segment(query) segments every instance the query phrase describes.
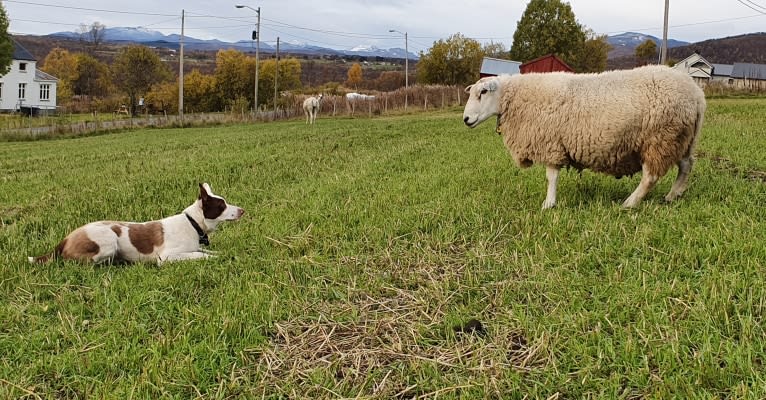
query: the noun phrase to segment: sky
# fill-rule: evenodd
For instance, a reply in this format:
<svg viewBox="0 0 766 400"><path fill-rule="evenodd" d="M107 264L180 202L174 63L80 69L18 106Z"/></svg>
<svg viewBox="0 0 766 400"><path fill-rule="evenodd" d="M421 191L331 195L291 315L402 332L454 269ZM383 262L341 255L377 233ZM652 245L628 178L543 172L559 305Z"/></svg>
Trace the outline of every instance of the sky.
<svg viewBox="0 0 766 400"><path fill-rule="evenodd" d="M256 7L261 9L261 41L274 44L278 36L281 41L296 42L347 50L360 46L375 46L381 48L405 47L404 32L408 33L406 44L412 53L426 50L436 41L457 33L484 43L502 43L510 50L514 30L527 4L528 0L481 0L463 1L441 0L137 0L125 1L103 0L0 0L10 19L9 31L13 34L28 34L41 35L64 31L78 31L81 24L101 23L110 28L119 27L145 28L168 34L181 32L181 12L185 12L184 35L201 39L217 39L227 42L249 40L256 21ZM691 42L755 32L766 32L766 0L670 0L669 25L669 38ZM570 4L579 22L597 33L612 35L630 31L662 37L664 0L570 0ZM252 8L235 8L238 2Z"/></svg>

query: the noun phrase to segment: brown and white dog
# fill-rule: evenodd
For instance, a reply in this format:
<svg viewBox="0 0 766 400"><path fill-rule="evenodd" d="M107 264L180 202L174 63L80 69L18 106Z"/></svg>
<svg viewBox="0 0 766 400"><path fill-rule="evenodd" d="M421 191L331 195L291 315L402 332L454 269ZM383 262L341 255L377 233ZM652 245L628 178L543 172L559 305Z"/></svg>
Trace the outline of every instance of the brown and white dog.
<svg viewBox="0 0 766 400"><path fill-rule="evenodd" d="M28 257L31 263L44 263L56 258L77 260L90 262L119 261L131 262L146 261L161 262L195 259L211 257L213 253L201 249L201 245L209 244L207 234L215 230L220 222L240 219L244 212L242 208L229 204L221 197L214 194L207 183L201 183L198 199L182 213L159 220L142 223L105 221L93 222L76 229L57 245L53 252L39 257Z"/></svg>

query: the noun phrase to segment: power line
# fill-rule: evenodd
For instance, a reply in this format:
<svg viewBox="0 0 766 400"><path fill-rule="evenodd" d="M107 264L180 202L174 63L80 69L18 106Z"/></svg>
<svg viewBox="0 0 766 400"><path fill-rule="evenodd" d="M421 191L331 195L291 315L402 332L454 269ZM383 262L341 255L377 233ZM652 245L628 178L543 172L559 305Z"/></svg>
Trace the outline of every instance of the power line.
<svg viewBox="0 0 766 400"><path fill-rule="evenodd" d="M742 0L737 0L738 2L747 7L762 14L766 15L766 11L765 13L764 11L759 9L760 8L764 8L762 9L766 10L766 8L763 7L749 0L744 1ZM758 7L760 7L759 8L755 8Z"/></svg>
<svg viewBox="0 0 766 400"><path fill-rule="evenodd" d="M163 16L165 17L176 16L173 14L149 13L145 12L132 12L115 10L97 9L81 7L67 6L51 4L30 2L25 1L13 0L3 0L7 3L14 3L38 6L58 8L75 10L100 12L122 14L138 15L151 16Z"/></svg>
<svg viewBox="0 0 766 400"><path fill-rule="evenodd" d="M679 24L669 26L672 28L676 28L702 25L732 21L760 17L764 17L764 12L762 14L731 18L716 20L696 22L694 23ZM602 33L608 35L617 33L630 32L641 32L659 30L663 27L652 27L654 28L630 29L626 29L615 31L613 31Z"/></svg>

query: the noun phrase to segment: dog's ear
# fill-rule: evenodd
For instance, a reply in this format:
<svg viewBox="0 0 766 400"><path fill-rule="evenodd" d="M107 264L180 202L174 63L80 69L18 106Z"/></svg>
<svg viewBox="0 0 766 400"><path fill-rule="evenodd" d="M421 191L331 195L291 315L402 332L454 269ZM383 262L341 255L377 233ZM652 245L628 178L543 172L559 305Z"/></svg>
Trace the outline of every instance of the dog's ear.
<svg viewBox="0 0 766 400"><path fill-rule="evenodd" d="M200 191L199 195L199 199L206 200L209 196L209 195L205 187L207 185L203 183L199 183L199 187Z"/></svg>

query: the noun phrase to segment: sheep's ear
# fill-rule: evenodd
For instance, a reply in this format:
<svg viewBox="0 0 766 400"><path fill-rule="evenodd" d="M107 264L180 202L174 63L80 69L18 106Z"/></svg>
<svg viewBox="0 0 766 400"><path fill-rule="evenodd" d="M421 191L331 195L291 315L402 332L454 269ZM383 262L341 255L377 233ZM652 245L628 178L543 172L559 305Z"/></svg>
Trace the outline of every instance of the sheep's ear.
<svg viewBox="0 0 766 400"><path fill-rule="evenodd" d="M465 88L465 93L470 93L470 91L473 86L474 85L470 85Z"/></svg>
<svg viewBox="0 0 766 400"><path fill-rule="evenodd" d="M485 84L485 89L486 89L491 92L496 91L498 88L498 84L496 79L494 79L487 81Z"/></svg>

